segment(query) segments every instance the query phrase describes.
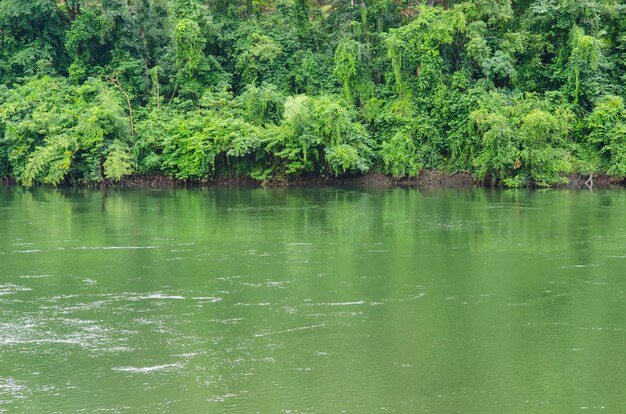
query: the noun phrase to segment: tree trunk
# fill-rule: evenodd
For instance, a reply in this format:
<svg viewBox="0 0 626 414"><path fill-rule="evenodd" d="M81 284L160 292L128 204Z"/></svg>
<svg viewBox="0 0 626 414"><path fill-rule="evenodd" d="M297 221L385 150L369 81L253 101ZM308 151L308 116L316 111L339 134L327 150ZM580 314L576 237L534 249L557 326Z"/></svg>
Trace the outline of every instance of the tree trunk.
<svg viewBox="0 0 626 414"><path fill-rule="evenodd" d="M78 15L80 15L80 2L75 2L65 1L65 5L67 10L70 22L73 22Z"/></svg>
<svg viewBox="0 0 626 414"><path fill-rule="evenodd" d="M585 184L588 188L589 190L593 190L594 181L593 180L593 172L592 172L589 177Z"/></svg>

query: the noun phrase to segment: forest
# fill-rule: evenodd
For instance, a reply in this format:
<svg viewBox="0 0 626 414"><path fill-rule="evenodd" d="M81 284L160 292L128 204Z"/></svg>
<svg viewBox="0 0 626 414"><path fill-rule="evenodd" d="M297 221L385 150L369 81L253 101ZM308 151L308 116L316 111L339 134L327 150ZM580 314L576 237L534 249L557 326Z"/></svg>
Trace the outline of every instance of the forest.
<svg viewBox="0 0 626 414"><path fill-rule="evenodd" d="M551 186L567 181L567 175L603 174L619 178L626 177L626 10L623 0L1 0L0 5L0 177L28 186L39 184L115 183L129 176L165 176L197 183L213 177L247 177L262 181L310 175L330 177L378 172L394 177L416 177L423 168L453 174L462 171L506 187Z"/></svg>

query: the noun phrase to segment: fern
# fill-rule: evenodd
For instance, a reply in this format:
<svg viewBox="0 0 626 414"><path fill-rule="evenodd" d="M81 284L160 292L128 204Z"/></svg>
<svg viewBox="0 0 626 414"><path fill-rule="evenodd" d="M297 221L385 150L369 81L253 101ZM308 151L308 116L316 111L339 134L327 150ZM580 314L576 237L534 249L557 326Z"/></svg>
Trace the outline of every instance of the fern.
<svg viewBox="0 0 626 414"><path fill-rule="evenodd" d="M132 163L132 159L130 154L130 150L127 145L117 141L113 144L113 148L109 153L104 163L104 169L106 178L118 181L118 180L133 173Z"/></svg>
<svg viewBox="0 0 626 414"><path fill-rule="evenodd" d="M26 187L31 187L43 171L48 168L51 161L54 157L54 148L50 146L41 146L36 148L34 152L29 156L28 161L21 177L22 184Z"/></svg>

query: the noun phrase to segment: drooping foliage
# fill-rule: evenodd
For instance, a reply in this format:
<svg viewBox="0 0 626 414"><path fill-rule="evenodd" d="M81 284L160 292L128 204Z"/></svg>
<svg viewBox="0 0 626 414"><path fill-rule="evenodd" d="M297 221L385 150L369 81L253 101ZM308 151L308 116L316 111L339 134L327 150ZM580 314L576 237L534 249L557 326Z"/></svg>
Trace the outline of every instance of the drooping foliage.
<svg viewBox="0 0 626 414"><path fill-rule="evenodd" d="M551 185L565 181L567 175L600 173L626 177L626 7L622 0L441 0L423 1L365 0L5 0L0 1L0 177L13 178L25 185L117 181L134 174L163 174L180 179L203 180L213 176L237 175L265 179L305 174L334 176L379 171L395 177L417 176L424 167L452 173L464 171L506 186Z"/></svg>

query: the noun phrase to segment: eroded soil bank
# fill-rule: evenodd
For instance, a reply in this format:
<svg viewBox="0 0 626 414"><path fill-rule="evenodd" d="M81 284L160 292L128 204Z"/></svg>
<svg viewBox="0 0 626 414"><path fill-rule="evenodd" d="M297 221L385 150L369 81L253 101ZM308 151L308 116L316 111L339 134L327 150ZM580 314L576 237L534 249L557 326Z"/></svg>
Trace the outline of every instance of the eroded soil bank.
<svg viewBox="0 0 626 414"><path fill-rule="evenodd" d="M125 187L147 187L151 188L168 187L190 187L194 186L217 187L312 187L335 186L362 186L390 188L395 187L431 187L466 188L475 186L484 187L493 187L497 185L489 179L483 180L478 180L469 173L459 173L453 174L423 169L418 177L397 179L381 173L372 173L361 175L337 177L330 176L308 175L285 178L277 178L261 181L246 177L220 177L203 180L180 180L163 176L136 176L122 180L118 183L106 183L106 185ZM624 178L609 177L604 175L593 175L592 188L623 188L626 182ZM569 183L557 185L553 188L578 189L588 189L591 185L588 175L576 174L567 175ZM531 182L530 188L534 188Z"/></svg>
<svg viewBox="0 0 626 414"><path fill-rule="evenodd" d="M469 174L448 174L423 170L418 177L397 179L381 173L372 173L361 175L336 177L330 176L308 175L284 178L274 178L269 180L261 181L245 177L220 177L203 180L179 180L162 176L137 176L121 180L119 183L107 183L107 185L126 187L147 187L151 188L166 187L183 187L196 186L219 187L313 187L336 186L365 186L390 188L397 186L424 186L463 187L480 186L485 183L477 181Z"/></svg>
<svg viewBox="0 0 626 414"><path fill-rule="evenodd" d="M108 181L101 183L65 183L64 186L111 187L136 188L175 188L198 187L313 187L336 186L360 186L389 188L396 187L438 187L449 188L488 187L498 187L491 179L478 180L469 173L460 173L452 174L430 170L422 170L418 177L397 179L381 173L372 173L361 175L336 177L332 176L308 175L284 178L278 178L262 181L247 177L218 177L201 180L181 180L161 175L139 175L125 178L117 182ZM567 176L569 183L556 185L552 188L561 189L618 188L623 188L626 183L626 178L619 178L602 175L594 175L591 183L589 175L577 174L572 174ZM18 184L14 179L0 178L0 185ZM528 188L535 188L532 182Z"/></svg>

